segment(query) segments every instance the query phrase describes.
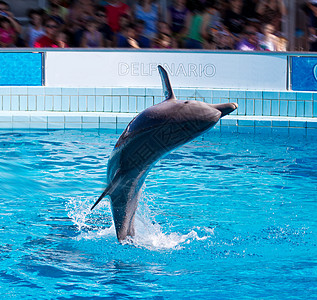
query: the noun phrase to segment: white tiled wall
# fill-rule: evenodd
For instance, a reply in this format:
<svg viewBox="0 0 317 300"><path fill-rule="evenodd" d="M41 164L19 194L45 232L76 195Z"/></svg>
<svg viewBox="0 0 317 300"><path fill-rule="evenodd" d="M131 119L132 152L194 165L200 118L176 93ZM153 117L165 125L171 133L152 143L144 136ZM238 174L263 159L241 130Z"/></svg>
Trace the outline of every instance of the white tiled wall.
<svg viewBox="0 0 317 300"><path fill-rule="evenodd" d="M135 114L140 112L146 108L163 101L162 90L157 88L60 88L38 87L0 87L0 128L34 128L59 129L78 128L82 129L97 128L106 128L117 129L124 128ZM223 130L243 132L266 131L275 128L291 130L296 129L308 132L315 132L316 128L317 106L317 93L309 92L280 92L229 90L175 89L174 92L177 98L183 100L195 100L213 103L237 102L239 106L238 110L232 113L229 118L222 120L219 126Z"/></svg>

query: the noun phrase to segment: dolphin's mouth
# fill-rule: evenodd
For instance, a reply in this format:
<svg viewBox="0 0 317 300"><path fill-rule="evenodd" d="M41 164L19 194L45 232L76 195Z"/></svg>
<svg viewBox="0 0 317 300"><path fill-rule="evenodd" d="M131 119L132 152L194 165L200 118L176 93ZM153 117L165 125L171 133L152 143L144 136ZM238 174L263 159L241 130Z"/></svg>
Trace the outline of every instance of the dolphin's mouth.
<svg viewBox="0 0 317 300"><path fill-rule="evenodd" d="M221 104L211 104L212 107L220 111L221 113L220 119L221 118L229 114L238 108L238 104L236 103L225 103Z"/></svg>

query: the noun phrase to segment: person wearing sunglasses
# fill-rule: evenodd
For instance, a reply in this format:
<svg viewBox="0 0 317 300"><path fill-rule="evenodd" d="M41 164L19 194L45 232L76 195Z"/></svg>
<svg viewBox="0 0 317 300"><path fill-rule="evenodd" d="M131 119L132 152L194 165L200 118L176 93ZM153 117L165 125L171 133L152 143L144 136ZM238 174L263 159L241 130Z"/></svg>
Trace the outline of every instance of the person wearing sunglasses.
<svg viewBox="0 0 317 300"><path fill-rule="evenodd" d="M35 48L56 48L65 47L65 43L60 43L59 39L60 27L59 23L53 18L48 18L45 23L45 34L36 40L35 44L34 45Z"/></svg>

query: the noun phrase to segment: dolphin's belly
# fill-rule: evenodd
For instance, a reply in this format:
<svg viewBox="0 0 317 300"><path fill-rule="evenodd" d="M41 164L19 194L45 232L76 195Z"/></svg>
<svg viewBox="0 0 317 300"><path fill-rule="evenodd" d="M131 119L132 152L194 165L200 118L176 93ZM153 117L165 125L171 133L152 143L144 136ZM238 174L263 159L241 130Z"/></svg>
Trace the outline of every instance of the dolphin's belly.
<svg viewBox="0 0 317 300"><path fill-rule="evenodd" d="M135 177L139 177L140 173L143 177L143 174L148 172L155 162L166 153L170 149L165 149L161 147L157 147L151 140L147 139L142 135L139 135L132 140L118 148L114 149L108 162L108 166L107 173L108 183L112 181L118 171L122 173L128 174L128 178Z"/></svg>

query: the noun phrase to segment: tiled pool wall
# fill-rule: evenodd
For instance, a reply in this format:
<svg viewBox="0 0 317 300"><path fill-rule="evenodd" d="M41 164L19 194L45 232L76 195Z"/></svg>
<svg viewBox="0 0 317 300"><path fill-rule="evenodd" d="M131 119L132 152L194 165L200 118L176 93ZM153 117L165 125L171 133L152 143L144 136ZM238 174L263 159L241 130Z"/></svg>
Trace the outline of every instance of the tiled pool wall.
<svg viewBox="0 0 317 300"><path fill-rule="evenodd" d="M0 87L0 128L11 129L29 129L96 128L123 129L135 114L140 112L148 107L163 101L162 88L61 88L39 87ZM239 106L237 111L221 120L215 129L223 131L252 132L257 131L294 131L304 134L317 134L317 93L312 92L258 91L195 89L183 89L174 89L175 96L182 100L195 100L213 103L237 102Z"/></svg>

